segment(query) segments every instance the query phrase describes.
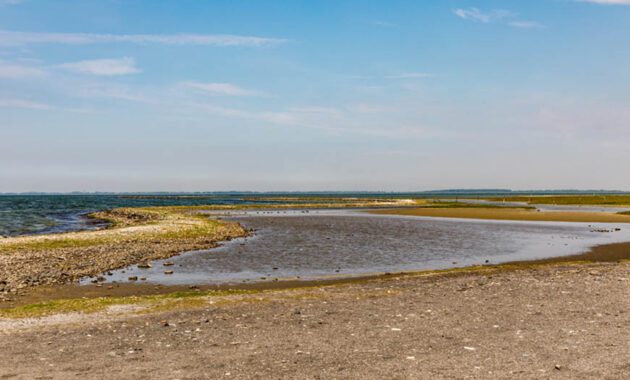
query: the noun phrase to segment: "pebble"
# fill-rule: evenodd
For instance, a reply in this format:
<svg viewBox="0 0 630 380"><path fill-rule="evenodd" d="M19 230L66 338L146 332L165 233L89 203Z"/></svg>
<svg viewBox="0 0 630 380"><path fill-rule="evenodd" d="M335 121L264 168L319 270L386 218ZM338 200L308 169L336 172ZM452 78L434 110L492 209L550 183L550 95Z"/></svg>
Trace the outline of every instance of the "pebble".
<svg viewBox="0 0 630 380"><path fill-rule="evenodd" d="M127 280L131 281L135 281L139 278L136 276L131 276L127 278L129 279Z"/></svg>
<svg viewBox="0 0 630 380"><path fill-rule="evenodd" d="M168 270L163 273L167 275L173 274L173 270Z"/></svg>

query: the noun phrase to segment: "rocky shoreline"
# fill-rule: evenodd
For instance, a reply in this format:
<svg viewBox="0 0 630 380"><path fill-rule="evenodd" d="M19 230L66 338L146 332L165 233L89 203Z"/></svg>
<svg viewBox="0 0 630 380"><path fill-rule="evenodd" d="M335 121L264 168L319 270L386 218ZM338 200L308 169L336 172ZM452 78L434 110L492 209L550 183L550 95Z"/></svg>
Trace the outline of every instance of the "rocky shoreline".
<svg viewBox="0 0 630 380"><path fill-rule="evenodd" d="M112 270L147 261L168 258L186 251L214 248L221 242L247 236L251 233L236 223L217 221L205 217L188 215L184 213L166 213L133 209L118 209L110 211L91 214L92 217L110 221L114 225L110 228L94 231L0 239L0 300L10 299L32 287L43 285L75 283L82 277L93 276Z"/></svg>
<svg viewBox="0 0 630 380"><path fill-rule="evenodd" d="M630 262L584 264L555 264L510 271L474 271L445 275L439 274L393 277L346 284L229 295L202 295L176 294L173 299L181 301L169 309L146 310L142 304L111 305L104 312L57 314L42 317L0 318L0 350L5 354L0 378L66 378L73 376L92 378L295 378L296 373L305 378L584 378L627 378L630 368L627 359L630 354Z"/></svg>

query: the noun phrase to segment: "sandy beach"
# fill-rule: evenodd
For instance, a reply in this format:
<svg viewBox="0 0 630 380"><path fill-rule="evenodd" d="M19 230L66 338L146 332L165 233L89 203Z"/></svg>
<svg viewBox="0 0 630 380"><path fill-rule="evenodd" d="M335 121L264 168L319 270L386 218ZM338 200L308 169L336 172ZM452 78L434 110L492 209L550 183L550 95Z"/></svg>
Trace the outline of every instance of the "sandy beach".
<svg viewBox="0 0 630 380"><path fill-rule="evenodd" d="M165 311L145 312L141 307L113 306L97 314L64 314L43 318L0 318L0 350L5 353L0 377L17 379L82 377L87 378L273 378L294 378L297 373L306 378L625 378L630 372L627 359L630 354L630 265L626 263L603 264L563 264L510 271L493 270L443 275L405 276L328 286L233 295L200 297L198 302Z"/></svg>
<svg viewBox="0 0 630 380"><path fill-rule="evenodd" d="M292 278L223 285L175 286L129 283L81 286L42 281L7 294L11 299L0 304L0 348L7 358L0 367L0 377L22 379L79 376L86 378L294 378L296 373L305 378L549 378L624 378L630 371L626 359L630 354L630 243L600 245L583 254L522 262L418 272L374 273L359 277L332 274L312 281L298 281ZM203 217L185 213L146 215L137 210L113 213L118 221L114 229L54 236L53 241L90 241L86 246L35 249L33 244L51 237L27 237L7 240L13 244L21 239L32 249L7 249L3 259L18 260L17 253L34 252L42 257L61 252L102 252L116 243L103 244L102 235L119 234L120 247L98 262L113 266L173 255L186 242L213 245L247 231L232 221L212 221L221 233L211 240L177 234L145 237L137 231L171 228L178 232ZM461 208L374 210L369 212L415 215L420 211L435 216L475 215L479 219L499 214L509 218L546 217L551 213L475 207ZM138 257L124 254L125 250L155 242L170 250L155 250ZM558 213L563 220L583 221L580 212ZM623 215L585 213L619 223ZM288 218L298 225L312 216ZM68 262L80 262L81 254L68 256ZM20 273L15 265L3 267L11 273ZM98 264L84 270L99 270Z"/></svg>

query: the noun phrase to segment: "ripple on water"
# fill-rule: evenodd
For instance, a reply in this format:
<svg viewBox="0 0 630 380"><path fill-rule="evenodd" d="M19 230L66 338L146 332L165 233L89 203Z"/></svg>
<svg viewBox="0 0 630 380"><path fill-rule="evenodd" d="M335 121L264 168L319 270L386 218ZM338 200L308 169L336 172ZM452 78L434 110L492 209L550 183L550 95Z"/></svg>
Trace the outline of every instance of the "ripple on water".
<svg viewBox="0 0 630 380"><path fill-rule="evenodd" d="M234 240L214 249L187 253L180 256L154 262L151 269L139 269L135 266L114 272L107 281L126 282L129 276L146 277L148 283L177 284L209 284L227 281L257 280L261 278L281 278L353 274L409 270L440 269L490 263L535 259L581 253L591 246L621 241L630 241L630 228L622 227L621 231L605 234L595 232L585 223L527 222L432 218L366 214L354 211L313 211L308 214L284 211L258 214L254 212L226 217L256 230L254 238ZM172 267L164 268L163 261L174 262ZM174 274L164 275L165 269L172 269ZM598 227L609 228L610 224L597 224Z"/></svg>

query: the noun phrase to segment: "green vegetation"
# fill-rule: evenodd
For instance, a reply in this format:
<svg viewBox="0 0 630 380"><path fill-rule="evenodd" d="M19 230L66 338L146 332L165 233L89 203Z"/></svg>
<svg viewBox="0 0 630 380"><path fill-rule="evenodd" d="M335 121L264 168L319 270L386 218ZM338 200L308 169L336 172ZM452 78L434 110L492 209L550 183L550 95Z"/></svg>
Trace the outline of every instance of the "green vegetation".
<svg viewBox="0 0 630 380"><path fill-rule="evenodd" d="M115 244L131 241L135 242L152 241L163 239L189 239L215 236L225 230L228 223L214 220L202 215L195 215L180 211L139 208L123 208L91 214L90 217L106 220L111 223L111 227L105 230L87 231L71 233L27 236L0 240L0 252L4 253L26 249L39 250L46 249L88 247L100 245Z"/></svg>
<svg viewBox="0 0 630 380"><path fill-rule="evenodd" d="M507 206L488 204L477 203L455 202L445 202L439 201L437 202L432 202L428 203L418 206L418 208L468 208L491 209L513 209L534 210L537 208L533 206Z"/></svg>
<svg viewBox="0 0 630 380"><path fill-rule="evenodd" d="M574 205L593 205L616 206L630 206L630 195L555 195L551 196L526 196L504 197L500 197L484 198L489 201L524 202L532 204Z"/></svg>
<svg viewBox="0 0 630 380"><path fill-rule="evenodd" d="M465 203L461 202L444 202L423 200L393 199L347 200L339 203L291 203L264 205L257 204L235 205L179 206L135 208L123 208L89 214L93 218L104 220L110 223L110 227L103 230L11 238L0 241L0 253L5 253L28 249L35 250L88 247L111 244L117 244L131 241L135 242L154 241L162 239L191 239L215 236L225 230L228 223L211 219L207 216L195 213L199 211L221 211L261 209L319 208L360 207L397 208L404 206L411 206L427 208L504 208L501 206ZM530 205L516 208L533 209Z"/></svg>
<svg viewBox="0 0 630 380"><path fill-rule="evenodd" d="M220 291L192 292L179 292L161 295L121 297L102 297L87 299L65 299L19 306L11 309L0 310L0 317L7 318L30 318L43 317L54 314L80 312L81 313L92 313L104 311L109 307L120 305L128 305L136 307L141 311L151 311L164 310L182 307L192 307L207 304L210 297L225 296L239 294L252 294L259 293L259 290L230 290Z"/></svg>

